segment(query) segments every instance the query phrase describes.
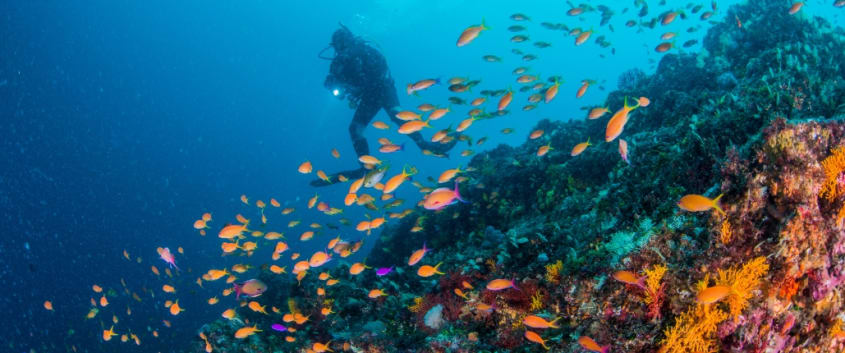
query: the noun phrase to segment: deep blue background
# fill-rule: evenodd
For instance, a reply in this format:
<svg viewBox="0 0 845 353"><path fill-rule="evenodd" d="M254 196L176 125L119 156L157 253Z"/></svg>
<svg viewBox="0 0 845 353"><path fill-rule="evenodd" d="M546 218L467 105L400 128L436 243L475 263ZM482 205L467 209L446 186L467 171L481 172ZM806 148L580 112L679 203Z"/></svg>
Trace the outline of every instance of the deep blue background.
<svg viewBox="0 0 845 353"><path fill-rule="evenodd" d="M210 308L204 301L224 287L219 283L201 289L192 282L204 271L244 261L258 266L269 261L266 253L249 258L221 258L215 229L206 237L199 237L190 225L204 212L213 212L215 228L234 220L236 212L254 218L256 211L239 203L241 193L266 202L272 197L298 208L292 216L271 215L275 229L287 233L291 246L306 256L337 235L354 240L362 236L353 230L325 231L303 246L296 238L309 222L325 222L330 218L305 210L304 202L316 192L331 205L341 205L348 184L315 190L294 170L306 158L328 173L357 166L346 130L353 111L321 87L329 64L317 58L340 20L383 52L399 87L422 78L464 76L483 80L481 89L518 88L510 71L525 64L509 51L516 46L541 58L527 65L542 76L561 75L565 80L557 100L528 113L519 110L528 94L517 94L509 116L475 123L467 132L475 138L490 136L486 145L471 147L478 152L501 143L520 144L539 119L584 119L583 107L602 104L606 93L594 85L580 101L573 97L582 79L592 78L611 91L620 73L636 66L650 73L660 56L652 50L667 29L679 33L678 43L702 37L708 26L694 15L687 20L640 33L622 24L636 13L620 14L633 1L605 1L615 9L614 32L599 26L596 13L574 18L564 15L569 6L560 1L538 1L515 8L513 2L464 1L443 3L378 1L357 5L336 1L315 5L310 2L273 1L233 2L179 2L95 0L82 2L38 1L0 1L0 282L5 290L0 299L0 351L66 351L72 344L83 351L115 351L120 343L100 341L102 326L110 326L112 313L120 317L116 332L131 330L141 336L142 346L121 345L125 351L170 351L182 349L198 328L235 303L231 297ZM458 145L449 160L424 157L411 142L406 151L388 156L393 165L413 164L422 171L417 181L470 161L458 155L467 145ZM541 21L562 22L572 27L592 28L615 44L616 56L591 42L576 48L572 36L540 28ZM174 281L157 278L149 271L152 264L164 269L154 250L159 246L183 247L186 255L176 254L183 271ZM526 13L534 20L525 24L532 39L552 42L547 50L509 43L510 13ZM119 293L95 320L84 320L95 283ZM413 98L400 91L401 104L409 109L423 102L445 105L449 92L441 85ZM478 23L483 17L492 28L467 47L455 48L455 39L466 26ZM467 107L456 107L425 136L465 118ZM164 299L179 298L185 312L173 318L162 305ZM372 151L377 137L386 136L399 143L407 141L403 136L368 128ZM405 185L397 195L412 205L421 198L415 189ZM140 304L123 294L120 278L144 299ZM804 11L830 12L830 5L816 2ZM363 211L348 208L344 215L354 221L363 219ZM501 56L504 63L486 63L480 58L487 53ZM161 295L164 282L176 285L177 295ZM652 2L649 18L669 9ZM56 312L44 311L42 302L52 299ZM292 218L304 223L291 231L285 225ZM498 132L506 126L517 130L507 137ZM331 147L340 150L341 160L330 157ZM684 30L691 26L703 26L691 35ZM122 259L124 248L134 261ZM162 325L164 319L172 321L172 329ZM156 339L149 334L154 329L162 335ZM390 122L382 112L377 119ZM730 2L720 1L721 10Z"/></svg>

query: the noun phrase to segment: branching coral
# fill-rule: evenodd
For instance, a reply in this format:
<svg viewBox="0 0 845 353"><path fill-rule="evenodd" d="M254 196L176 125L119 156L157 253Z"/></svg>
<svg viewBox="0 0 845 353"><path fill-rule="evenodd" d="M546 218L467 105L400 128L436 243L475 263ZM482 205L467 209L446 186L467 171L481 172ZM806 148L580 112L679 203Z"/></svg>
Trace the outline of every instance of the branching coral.
<svg viewBox="0 0 845 353"><path fill-rule="evenodd" d="M645 269L646 277L646 294L644 298L645 303L649 306L649 317L654 318L660 318L660 308L665 297L664 290L665 284L661 282L667 270L667 267L663 265L658 264L649 269Z"/></svg>
<svg viewBox="0 0 845 353"><path fill-rule="evenodd" d="M717 285L731 286L731 293L727 299L730 309L730 315L736 319L748 305L748 302L751 298L754 290L758 287L760 280L767 272L769 267L766 261L765 257L758 257L742 266L740 269L732 268L725 271L719 269L718 274Z"/></svg>
<svg viewBox="0 0 845 353"><path fill-rule="evenodd" d="M544 306L543 301L544 297L542 293L538 292L536 292L531 298L531 303L530 310L533 311L539 310L543 308Z"/></svg>
<svg viewBox="0 0 845 353"><path fill-rule="evenodd" d="M662 347L658 352L665 353L689 353L700 352L709 353L718 351L718 347L715 340L715 336L719 323L727 319L729 314L719 309L712 308L702 305L696 305L695 307L682 314L677 318L674 326L664 331L665 337L662 343Z"/></svg>
<svg viewBox="0 0 845 353"><path fill-rule="evenodd" d="M561 260L559 260L553 264L549 264L545 266L546 269L545 278L547 282L555 284L559 283L560 279L560 272L563 268L563 264Z"/></svg>
<svg viewBox="0 0 845 353"><path fill-rule="evenodd" d="M418 313L420 310L423 304L423 298L421 297L415 297L414 300L414 304L408 306L408 308L411 312Z"/></svg>
<svg viewBox="0 0 845 353"><path fill-rule="evenodd" d="M732 231L730 224L728 220L724 220L721 225L720 230L720 239L723 244L727 245L731 240L733 236Z"/></svg>
<svg viewBox="0 0 845 353"><path fill-rule="evenodd" d="M839 174L845 170L845 147L840 147L833 149L832 154L823 160L822 163L825 175L825 180L819 192L819 196L824 198L829 202L833 202L841 193L838 187L838 180Z"/></svg>

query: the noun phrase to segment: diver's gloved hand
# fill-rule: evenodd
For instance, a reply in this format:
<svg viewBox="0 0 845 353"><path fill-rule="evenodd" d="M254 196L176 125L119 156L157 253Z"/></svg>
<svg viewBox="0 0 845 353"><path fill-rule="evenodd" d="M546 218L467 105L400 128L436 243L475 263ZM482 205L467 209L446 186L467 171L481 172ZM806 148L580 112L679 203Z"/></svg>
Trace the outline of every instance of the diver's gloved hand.
<svg viewBox="0 0 845 353"><path fill-rule="evenodd" d="M313 180L309 183L311 186L318 187L332 185L340 182L339 177L341 175L351 180L358 179L364 176L368 170L362 167L358 169L352 170L342 171L328 176L329 182L324 181L326 180L318 179Z"/></svg>

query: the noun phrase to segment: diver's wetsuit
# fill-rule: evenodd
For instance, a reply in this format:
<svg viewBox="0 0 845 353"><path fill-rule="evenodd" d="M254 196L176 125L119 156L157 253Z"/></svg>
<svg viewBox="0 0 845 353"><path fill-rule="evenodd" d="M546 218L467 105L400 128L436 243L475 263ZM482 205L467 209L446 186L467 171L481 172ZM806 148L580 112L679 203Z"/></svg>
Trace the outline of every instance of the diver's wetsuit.
<svg viewBox="0 0 845 353"><path fill-rule="evenodd" d="M329 90L338 89L342 97L349 99L350 106L357 109L349 126L350 136L357 156L370 155L368 143L362 133L382 108L394 123L401 126L405 122L395 117L400 109L394 81L390 74L384 55L354 36L344 26L333 34L332 42L336 55L332 61L325 85ZM425 141L421 133L417 132L408 135L420 148L443 154L454 146L456 141L446 144ZM363 168L337 173L329 179L336 183L337 175L341 174L349 178L360 178L368 171ZM316 186L328 185L328 183L318 180L311 183Z"/></svg>

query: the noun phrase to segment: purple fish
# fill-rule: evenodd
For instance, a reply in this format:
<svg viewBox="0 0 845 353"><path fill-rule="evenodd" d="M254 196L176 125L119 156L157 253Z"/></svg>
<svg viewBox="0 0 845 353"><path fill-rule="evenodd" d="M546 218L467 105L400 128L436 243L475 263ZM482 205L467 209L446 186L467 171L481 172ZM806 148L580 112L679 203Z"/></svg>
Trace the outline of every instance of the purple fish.
<svg viewBox="0 0 845 353"><path fill-rule="evenodd" d="M384 276L390 273L391 273L394 268L394 266L390 266L392 267L388 267L378 268L376 272L377 276Z"/></svg>
<svg viewBox="0 0 845 353"><path fill-rule="evenodd" d="M288 329L285 326L277 323L275 323L271 325L271 328L276 331L283 332L284 332Z"/></svg>

